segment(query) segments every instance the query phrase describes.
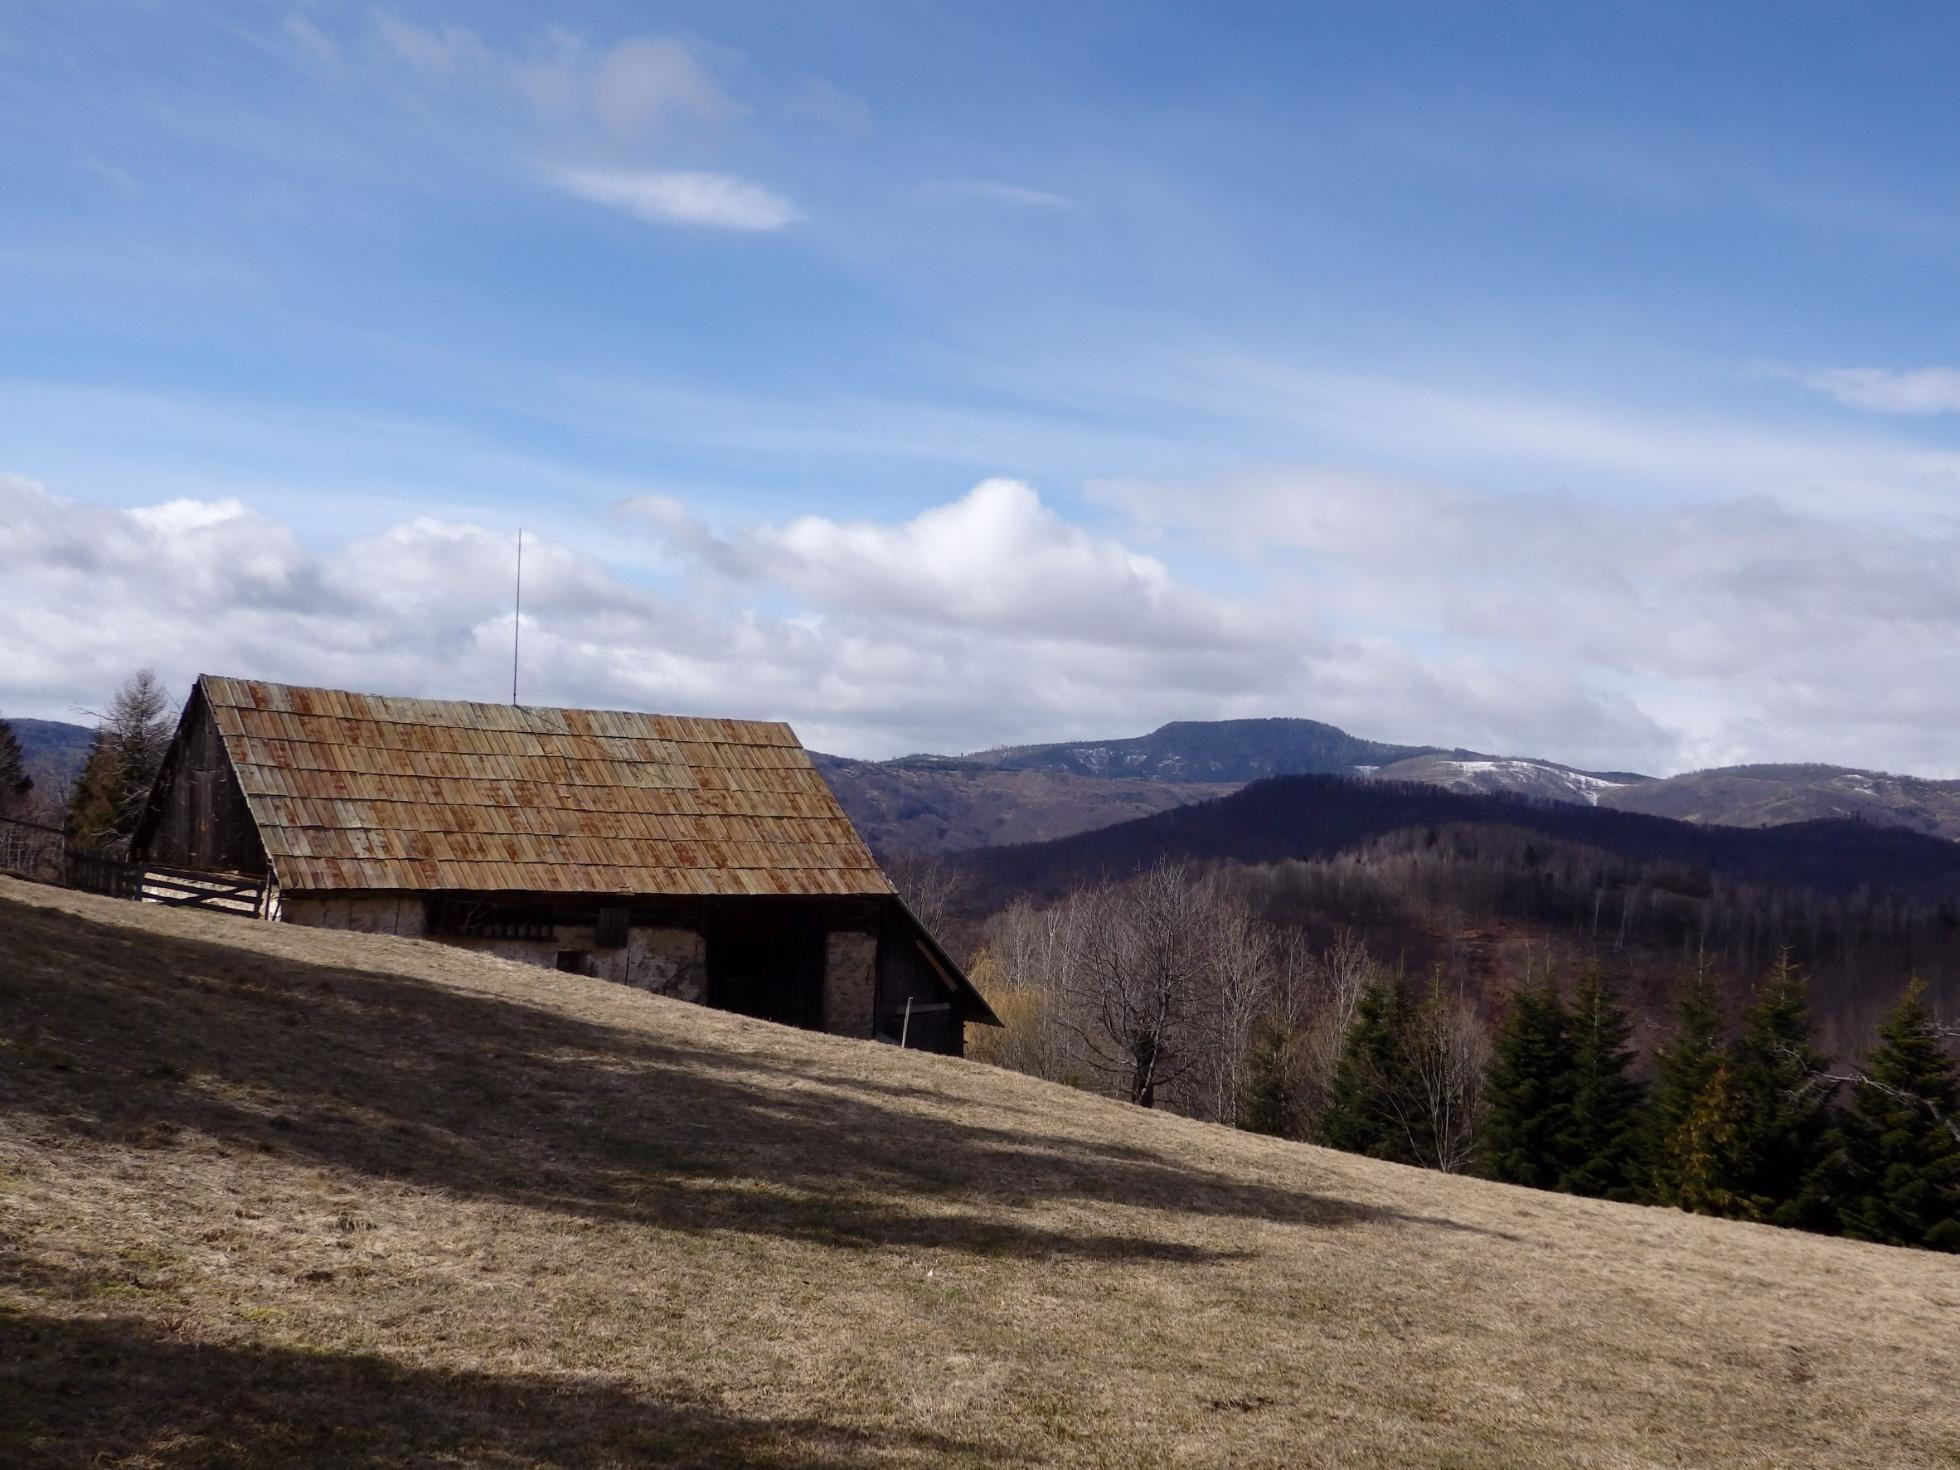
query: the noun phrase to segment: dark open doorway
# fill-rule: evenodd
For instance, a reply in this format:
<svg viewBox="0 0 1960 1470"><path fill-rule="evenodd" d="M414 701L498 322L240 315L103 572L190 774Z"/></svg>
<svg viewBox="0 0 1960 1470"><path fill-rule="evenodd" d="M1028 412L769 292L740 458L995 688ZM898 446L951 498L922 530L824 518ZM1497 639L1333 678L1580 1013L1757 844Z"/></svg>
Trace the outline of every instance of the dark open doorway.
<svg viewBox="0 0 1960 1470"><path fill-rule="evenodd" d="M709 1004L725 1010L805 1028L823 1028L824 931L814 914L785 903L767 905L764 911L722 915L709 927L707 954Z"/></svg>

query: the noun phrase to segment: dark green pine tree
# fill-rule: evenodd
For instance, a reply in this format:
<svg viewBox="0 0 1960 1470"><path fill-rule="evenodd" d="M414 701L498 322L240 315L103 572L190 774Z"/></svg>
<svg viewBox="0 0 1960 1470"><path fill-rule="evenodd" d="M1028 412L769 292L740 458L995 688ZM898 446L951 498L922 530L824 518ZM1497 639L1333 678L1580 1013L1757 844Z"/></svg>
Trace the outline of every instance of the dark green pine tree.
<svg viewBox="0 0 1960 1470"><path fill-rule="evenodd" d="M0 720L0 814L4 814L19 806L32 789L34 783L26 773L24 755L12 726L4 720Z"/></svg>
<svg viewBox="0 0 1960 1470"><path fill-rule="evenodd" d="M1572 1069L1570 1160L1554 1184L1557 1189L1570 1193L1625 1202L1647 1198L1642 1157L1647 1133L1645 1086L1629 1072L1635 1056L1628 1043L1633 1029L1627 1013L1608 989L1597 967L1592 967L1579 980L1570 1014Z"/></svg>
<svg viewBox="0 0 1960 1470"><path fill-rule="evenodd" d="M1340 1051L1326 1102L1317 1120L1315 1138L1326 1146L1397 1162L1417 1163L1410 1128L1413 1087L1407 1071L1405 1034L1411 1022L1412 1004L1398 978L1374 980L1361 994Z"/></svg>
<svg viewBox="0 0 1960 1470"><path fill-rule="evenodd" d="M1733 1191L1750 1201L1756 1216L1780 1225L1824 1231L1835 1229L1838 1212L1832 1195L1829 1166L1835 1145L1831 1100L1836 1084L1828 1080L1829 1060L1813 1046L1807 981L1785 949L1755 994L1735 1048L1731 1073L1741 1107Z"/></svg>
<svg viewBox="0 0 1960 1470"><path fill-rule="evenodd" d="M86 847L99 847L115 841L118 816L118 798L124 784L115 743L104 729L97 728L82 769L70 794L66 823L69 839Z"/></svg>
<svg viewBox="0 0 1960 1470"><path fill-rule="evenodd" d="M1693 972L1681 983L1675 998L1675 1027L1669 1042L1656 1054L1649 1152L1650 1193L1657 1202L1687 1208L1682 1164L1689 1146L1688 1134L1713 1078L1724 1061L1719 997L1706 959L1697 959ZM1730 1163L1703 1155L1696 1167L1720 1173L1723 1186L1729 1182Z"/></svg>
<svg viewBox="0 0 1960 1470"><path fill-rule="evenodd" d="M1493 1062L1486 1085L1485 1112L1480 1143L1482 1173L1493 1179L1545 1189L1554 1189L1576 1161L1574 1143L1575 1051L1571 1020L1555 989L1548 984L1513 994L1495 1038Z"/></svg>
<svg viewBox="0 0 1960 1470"><path fill-rule="evenodd" d="M1274 1136L1289 1137L1296 1132L1298 1108L1291 1070L1293 1031L1282 1022L1268 1019L1259 1027L1247 1057L1246 1072L1237 1107L1237 1125L1245 1130Z"/></svg>
<svg viewBox="0 0 1960 1470"><path fill-rule="evenodd" d="M1960 1252L1960 1066L1943 1043L1925 999L1923 984L1915 979L1880 1028L1878 1042L1854 1088L1844 1122L1845 1195L1840 1216L1843 1233L1862 1240Z"/></svg>

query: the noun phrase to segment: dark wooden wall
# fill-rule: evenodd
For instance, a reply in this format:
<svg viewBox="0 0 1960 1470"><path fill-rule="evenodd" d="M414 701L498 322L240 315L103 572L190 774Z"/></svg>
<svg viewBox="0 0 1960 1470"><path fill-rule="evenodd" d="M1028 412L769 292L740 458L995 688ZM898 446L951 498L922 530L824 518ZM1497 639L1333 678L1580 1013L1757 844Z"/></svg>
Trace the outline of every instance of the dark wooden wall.
<svg viewBox="0 0 1960 1470"><path fill-rule="evenodd" d="M220 734L200 693L194 691L157 781L131 853L134 859L186 869L263 876L268 870L263 848Z"/></svg>
<svg viewBox="0 0 1960 1470"><path fill-rule="evenodd" d="M886 913L879 933L878 996L875 1032L881 1039L898 1040L903 1034L907 1048L957 1056L963 1054L965 1016L961 996L949 987L919 943L914 923L893 903ZM908 1028L905 1018L907 1000L912 1002L912 1015Z"/></svg>

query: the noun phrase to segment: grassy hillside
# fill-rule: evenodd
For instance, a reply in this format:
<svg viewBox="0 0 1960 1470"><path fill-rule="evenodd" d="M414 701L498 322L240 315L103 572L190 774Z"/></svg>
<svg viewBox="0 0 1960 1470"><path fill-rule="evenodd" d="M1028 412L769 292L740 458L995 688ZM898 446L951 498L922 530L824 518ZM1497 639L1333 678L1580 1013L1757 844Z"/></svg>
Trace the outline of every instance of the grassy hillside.
<svg viewBox="0 0 1960 1470"><path fill-rule="evenodd" d="M1950 1259L1456 1180L1151 1114L976 1065L812 1035L414 942L314 932L121 904L0 881L0 1462L9 1465L816 1465L1936 1466L1960 1456L1960 1273Z"/></svg>

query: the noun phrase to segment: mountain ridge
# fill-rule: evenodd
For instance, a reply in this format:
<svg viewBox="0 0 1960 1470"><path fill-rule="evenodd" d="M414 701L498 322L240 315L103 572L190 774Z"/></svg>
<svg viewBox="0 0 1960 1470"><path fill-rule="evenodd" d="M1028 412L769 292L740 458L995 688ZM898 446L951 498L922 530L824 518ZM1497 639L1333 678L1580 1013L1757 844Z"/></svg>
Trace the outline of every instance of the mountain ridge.
<svg viewBox="0 0 1960 1470"><path fill-rule="evenodd" d="M1814 763L1752 763L1655 777L1636 772L1586 769L1535 756L1494 755L1461 747L1397 744L1356 736L1323 722L1289 716L1219 721L1173 720L1142 736L1025 744L962 755L917 753L879 761L812 752L813 761L876 852L934 855L1064 837L1229 794L1251 781L1274 776L1325 774L1423 784L1464 794L1502 793L1724 826L1767 827L1843 817L1960 841L1960 781ZM60 800L78 773L94 731L84 725L22 717L11 720L40 793Z"/></svg>

